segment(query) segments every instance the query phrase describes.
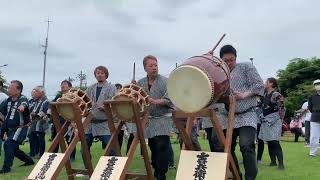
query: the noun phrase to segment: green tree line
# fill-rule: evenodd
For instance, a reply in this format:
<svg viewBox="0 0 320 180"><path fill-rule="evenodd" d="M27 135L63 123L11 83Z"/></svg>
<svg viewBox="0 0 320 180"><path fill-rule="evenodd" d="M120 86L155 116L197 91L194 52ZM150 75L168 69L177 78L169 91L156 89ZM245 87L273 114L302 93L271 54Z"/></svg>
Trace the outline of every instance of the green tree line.
<svg viewBox="0 0 320 180"><path fill-rule="evenodd" d="M301 109L302 104L306 101L311 94L315 93L314 87L313 85L313 81L320 78L320 59L315 57L308 59L297 58L290 60L288 64L285 69L277 71L277 75L279 84L281 92L285 97L286 117L288 119L293 116L295 111Z"/></svg>

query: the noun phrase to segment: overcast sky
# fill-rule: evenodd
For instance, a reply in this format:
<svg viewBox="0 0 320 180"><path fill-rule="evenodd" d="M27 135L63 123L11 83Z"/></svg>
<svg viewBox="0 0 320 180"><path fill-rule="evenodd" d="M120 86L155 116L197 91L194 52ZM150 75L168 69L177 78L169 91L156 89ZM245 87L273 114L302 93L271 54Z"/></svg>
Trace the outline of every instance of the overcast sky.
<svg viewBox="0 0 320 180"><path fill-rule="evenodd" d="M47 94L51 97L58 91L60 82L70 76L74 77L82 70L88 77L88 85L95 82L93 74L94 66L103 65L109 69L110 75L108 80L114 83L127 83L131 81L133 62L136 62L137 79L145 75L142 64L142 58L146 55L151 54L158 57L160 74L168 75L172 71L176 63L180 64L189 57L206 53L218 40L223 33L228 34L216 51L217 55L220 47L225 44L232 44L238 51L238 62L249 61L250 56L254 58L254 63L263 79L276 75L277 70L285 68L289 60L297 57L306 58L319 56L320 51L320 15L319 11L320 1L294 0L248 0L244 1L224 0L119 0L68 0L54 0L50 1L40 0L17 1L13 0L1 0L0 5L0 65L9 64L8 66L0 69L7 80L19 79L24 83L25 89L24 94L29 95L33 87L42 83L43 60L43 49L41 45L45 42L46 26L45 20L49 17L53 21L50 25L46 81Z"/></svg>

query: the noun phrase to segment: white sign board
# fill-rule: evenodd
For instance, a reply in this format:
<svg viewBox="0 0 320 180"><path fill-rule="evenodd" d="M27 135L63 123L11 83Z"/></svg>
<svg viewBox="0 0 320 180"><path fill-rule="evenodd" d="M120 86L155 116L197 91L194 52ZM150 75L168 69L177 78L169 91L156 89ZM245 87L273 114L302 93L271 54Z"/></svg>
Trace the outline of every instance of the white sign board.
<svg viewBox="0 0 320 180"><path fill-rule="evenodd" d="M44 153L41 158L36 165L30 174L27 179L30 180L51 180L54 174L62 160L65 154L63 153Z"/></svg>
<svg viewBox="0 0 320 180"><path fill-rule="evenodd" d="M128 158L126 157L106 156L102 156L99 161L90 179L91 180L103 179L112 180L119 180L122 172L123 172L124 167Z"/></svg>
<svg viewBox="0 0 320 180"><path fill-rule="evenodd" d="M227 157L227 153L204 152L202 151L188 151L182 150L180 156L179 164L176 177L176 180L225 180L226 173Z"/></svg>

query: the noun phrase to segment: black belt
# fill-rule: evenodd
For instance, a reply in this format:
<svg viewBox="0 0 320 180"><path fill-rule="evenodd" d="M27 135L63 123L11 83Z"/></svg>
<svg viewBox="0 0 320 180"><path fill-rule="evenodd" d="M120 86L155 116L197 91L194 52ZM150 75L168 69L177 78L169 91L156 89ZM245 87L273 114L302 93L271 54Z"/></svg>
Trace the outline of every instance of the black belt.
<svg viewBox="0 0 320 180"><path fill-rule="evenodd" d="M91 122L93 124L98 124L104 122L108 121L106 120L108 119L92 119Z"/></svg>

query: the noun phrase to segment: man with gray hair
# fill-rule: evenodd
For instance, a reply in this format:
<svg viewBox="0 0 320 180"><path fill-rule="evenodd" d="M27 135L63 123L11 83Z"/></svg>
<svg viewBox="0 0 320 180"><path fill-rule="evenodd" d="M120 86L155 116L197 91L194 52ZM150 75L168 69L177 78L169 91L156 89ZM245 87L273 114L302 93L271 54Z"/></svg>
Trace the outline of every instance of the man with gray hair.
<svg viewBox="0 0 320 180"><path fill-rule="evenodd" d="M45 137L46 131L48 128L48 118L47 113L49 106L49 102L46 96L45 90L43 86L37 86L33 89L34 91L34 101L35 101L33 105L30 109L31 113L30 112L31 122L31 126L29 130L30 136L29 134L30 140L30 147L34 147L39 150L39 160L43 154L45 150Z"/></svg>
<svg viewBox="0 0 320 180"><path fill-rule="evenodd" d="M3 167L0 171L0 174L7 173L11 171L11 167L13 164L14 156L21 160L25 162L24 166L34 165L34 161L21 150L20 151L19 147L25 139L27 134L28 128L27 126L30 121L30 117L28 100L23 94L22 96L23 85L20 81L16 80L10 82L8 90L8 95L11 96L0 104L0 112L5 115L5 119L3 127L3 131L1 133L0 138L5 139L4 148L5 154Z"/></svg>

